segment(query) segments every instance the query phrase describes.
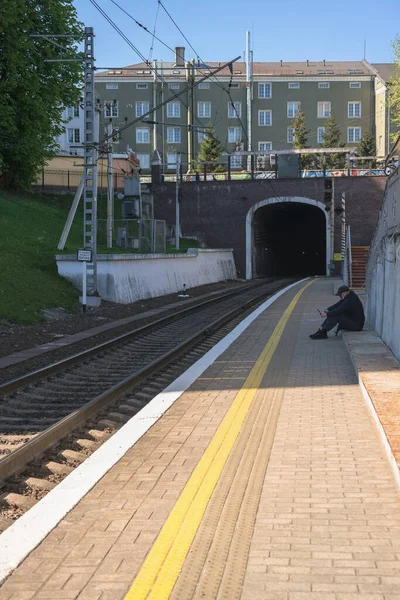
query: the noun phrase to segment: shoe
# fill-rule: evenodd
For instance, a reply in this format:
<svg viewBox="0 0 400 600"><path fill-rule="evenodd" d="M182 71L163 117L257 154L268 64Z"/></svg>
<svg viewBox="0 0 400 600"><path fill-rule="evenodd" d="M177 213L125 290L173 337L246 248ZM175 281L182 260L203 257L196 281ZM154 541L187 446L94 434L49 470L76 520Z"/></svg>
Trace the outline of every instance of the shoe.
<svg viewBox="0 0 400 600"><path fill-rule="evenodd" d="M319 329L316 333L310 335L309 337L314 340L321 339L327 339L328 335L327 336L327 331L323 329Z"/></svg>

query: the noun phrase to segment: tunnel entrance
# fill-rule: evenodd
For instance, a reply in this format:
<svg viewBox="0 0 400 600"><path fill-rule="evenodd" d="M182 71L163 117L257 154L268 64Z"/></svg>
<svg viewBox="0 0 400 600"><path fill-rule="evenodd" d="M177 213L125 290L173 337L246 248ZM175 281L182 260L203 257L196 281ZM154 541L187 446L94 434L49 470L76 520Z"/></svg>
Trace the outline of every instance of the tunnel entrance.
<svg viewBox="0 0 400 600"><path fill-rule="evenodd" d="M252 265L253 277L286 276L303 276L326 275L326 236L327 226L325 212L317 206L306 203L287 201L281 201L262 206L255 210L253 218L253 234Z"/></svg>

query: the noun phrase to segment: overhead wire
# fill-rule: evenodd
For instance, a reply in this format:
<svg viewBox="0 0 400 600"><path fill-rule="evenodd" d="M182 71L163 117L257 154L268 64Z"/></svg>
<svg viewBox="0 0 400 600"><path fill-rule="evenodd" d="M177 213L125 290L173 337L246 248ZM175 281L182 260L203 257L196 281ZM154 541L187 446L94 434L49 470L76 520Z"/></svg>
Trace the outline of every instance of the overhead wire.
<svg viewBox="0 0 400 600"><path fill-rule="evenodd" d="M148 64L145 58L142 54L116 24L98 4L95 0L89 0L92 4L117 32L128 44L141 59L144 63ZM152 113L156 109L166 104L172 100L170 98L163 103L160 104L152 110L138 118L128 123L119 129L122 131L137 122L141 121L146 116ZM180 97L181 93L176 94L170 87L169 89L173 97L178 100L184 106L186 110L189 110L187 105ZM168 83L157 71L150 63L149 67L154 73L159 80L168 85ZM203 124L194 114L194 118L203 126ZM119 5L112 0L111 1L119 7ZM150 31L143 26L142 27L148 32ZM108 139L109 138L104 138L102 143ZM195 87L199 82L190 87ZM205 78L210 77L207 74ZM170 127L173 127L172 123ZM125 13L124 9L122 9Z"/></svg>
<svg viewBox="0 0 400 600"><path fill-rule="evenodd" d="M160 5L158 1L157 2L157 10L154 24L152 40L151 46L149 51L148 62L147 60L148 64L151 60L153 52L154 46L155 35L157 22L160 8Z"/></svg>
<svg viewBox="0 0 400 600"><path fill-rule="evenodd" d="M230 90L233 76L233 71L231 74L230 81L228 85L228 90L224 85L223 88L229 96L230 102L239 120L242 129L245 135L247 142L249 141L249 137L245 127L244 126L241 117L238 113L233 101ZM199 61L201 60L198 54L193 46L178 25L171 15L168 11L163 4L161 0L158 0L159 3L183 37L193 51L196 55ZM256 179L264 189L266 188L262 184L263 180ZM228 128L227 137L227 141L229 137L229 130ZM254 148L251 145L251 151L255 152ZM273 187L272 183L268 180L266 180L270 183L270 187ZM222 86L221 85L221 84L218 80L218 85ZM115 0L111 0L111 1L115 3ZM202 61L203 65L205 63ZM280 198L282 196L277 196Z"/></svg>
<svg viewBox="0 0 400 600"><path fill-rule="evenodd" d="M95 0L89 0L92 4L104 17L109 23L134 51L142 60L143 62L147 64L147 62L144 56L129 39L115 23L107 14L98 4ZM162 76L158 74L157 70L150 64L149 67L155 74L156 77L166 84L169 84ZM188 110L188 107L182 99L169 87L171 93L175 98L179 100L182 105Z"/></svg>

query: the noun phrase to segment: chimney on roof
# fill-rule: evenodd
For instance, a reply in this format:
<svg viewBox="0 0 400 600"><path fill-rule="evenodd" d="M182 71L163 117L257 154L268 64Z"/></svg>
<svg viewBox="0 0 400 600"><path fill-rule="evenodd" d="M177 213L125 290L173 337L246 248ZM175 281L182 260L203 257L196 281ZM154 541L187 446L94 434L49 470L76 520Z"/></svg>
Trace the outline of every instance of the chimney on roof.
<svg viewBox="0 0 400 600"><path fill-rule="evenodd" d="M307 60L307 68L309 65L309 60Z"/></svg>
<svg viewBox="0 0 400 600"><path fill-rule="evenodd" d="M184 67L185 65L185 60L184 56L185 52L185 48L183 47L175 47L175 66L178 67Z"/></svg>
<svg viewBox="0 0 400 600"><path fill-rule="evenodd" d="M326 66L326 62L324 58L323 63L323 65Z"/></svg>
<svg viewBox="0 0 400 600"><path fill-rule="evenodd" d="M281 68L283 66L283 62L281 59L280 62Z"/></svg>

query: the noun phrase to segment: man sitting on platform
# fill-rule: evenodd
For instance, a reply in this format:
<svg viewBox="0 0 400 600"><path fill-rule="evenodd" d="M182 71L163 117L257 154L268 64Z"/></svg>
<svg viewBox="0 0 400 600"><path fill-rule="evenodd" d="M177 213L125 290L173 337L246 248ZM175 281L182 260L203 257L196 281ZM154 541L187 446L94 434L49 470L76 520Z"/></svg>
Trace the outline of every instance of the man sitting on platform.
<svg viewBox="0 0 400 600"><path fill-rule="evenodd" d="M336 335L339 330L360 331L363 329L365 318L363 306L358 296L346 286L342 285L335 295L340 297L340 301L328 308L321 316L326 318L320 329L309 337L312 339L325 339L329 336L326 334L338 324Z"/></svg>

